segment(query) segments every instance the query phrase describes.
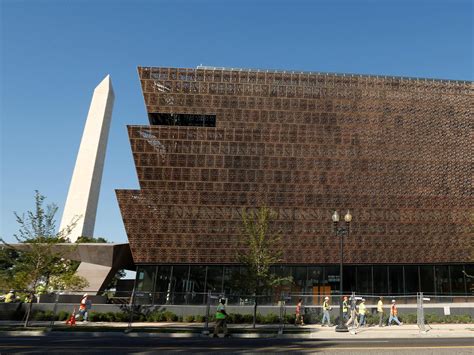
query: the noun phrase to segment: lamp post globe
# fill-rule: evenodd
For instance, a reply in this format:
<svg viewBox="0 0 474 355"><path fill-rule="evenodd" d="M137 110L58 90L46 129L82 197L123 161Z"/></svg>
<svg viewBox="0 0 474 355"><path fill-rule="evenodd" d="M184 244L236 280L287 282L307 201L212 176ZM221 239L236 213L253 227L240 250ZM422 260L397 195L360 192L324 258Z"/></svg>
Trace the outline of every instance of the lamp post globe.
<svg viewBox="0 0 474 355"><path fill-rule="evenodd" d="M344 219L346 223L350 223L352 220L352 214L351 216L349 209L344 217Z"/></svg>

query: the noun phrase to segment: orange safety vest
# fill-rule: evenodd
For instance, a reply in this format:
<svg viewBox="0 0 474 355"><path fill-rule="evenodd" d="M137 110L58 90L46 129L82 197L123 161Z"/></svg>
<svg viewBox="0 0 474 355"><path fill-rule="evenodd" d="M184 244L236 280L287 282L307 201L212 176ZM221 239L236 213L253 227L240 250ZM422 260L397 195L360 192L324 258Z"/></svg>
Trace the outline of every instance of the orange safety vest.
<svg viewBox="0 0 474 355"><path fill-rule="evenodd" d="M392 304L391 309L391 314L395 316L397 316L398 312L396 305Z"/></svg>
<svg viewBox="0 0 474 355"><path fill-rule="evenodd" d="M86 309L86 307L87 299L85 298L84 297L81 301L79 309L82 310Z"/></svg>

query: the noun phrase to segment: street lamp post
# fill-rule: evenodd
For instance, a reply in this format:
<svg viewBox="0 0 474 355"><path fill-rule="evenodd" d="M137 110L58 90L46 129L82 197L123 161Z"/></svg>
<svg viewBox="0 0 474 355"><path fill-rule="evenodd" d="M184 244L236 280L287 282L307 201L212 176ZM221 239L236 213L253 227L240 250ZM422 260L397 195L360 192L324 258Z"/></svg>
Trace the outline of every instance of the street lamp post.
<svg viewBox="0 0 474 355"><path fill-rule="evenodd" d="M340 309L339 324L335 327L336 332L348 332L348 329L343 318L343 255L343 241L345 236L349 236L350 224L352 220L352 216L348 210L344 218L345 223L341 225L339 224L340 218L339 213L336 211L333 212L332 218L335 235L340 238Z"/></svg>

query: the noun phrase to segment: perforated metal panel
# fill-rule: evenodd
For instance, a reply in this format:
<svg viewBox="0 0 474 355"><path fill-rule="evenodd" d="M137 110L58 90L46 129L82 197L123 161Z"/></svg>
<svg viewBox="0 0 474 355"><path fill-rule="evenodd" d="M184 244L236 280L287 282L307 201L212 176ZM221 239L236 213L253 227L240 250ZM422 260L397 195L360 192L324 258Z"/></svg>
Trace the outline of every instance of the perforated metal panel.
<svg viewBox="0 0 474 355"><path fill-rule="evenodd" d="M345 263L409 263L468 262L474 237L471 218L473 207L473 121L472 117L473 89L471 82L262 71L159 68L138 68L148 113L215 115L217 127L176 126L129 126L128 130L141 190L116 190L135 263L236 263L236 251L243 247L240 234L242 208L266 205L275 210L279 216L271 227L282 235L283 263L339 263L339 243L332 230L331 215L334 209L350 209L353 216L350 236L345 242Z"/></svg>

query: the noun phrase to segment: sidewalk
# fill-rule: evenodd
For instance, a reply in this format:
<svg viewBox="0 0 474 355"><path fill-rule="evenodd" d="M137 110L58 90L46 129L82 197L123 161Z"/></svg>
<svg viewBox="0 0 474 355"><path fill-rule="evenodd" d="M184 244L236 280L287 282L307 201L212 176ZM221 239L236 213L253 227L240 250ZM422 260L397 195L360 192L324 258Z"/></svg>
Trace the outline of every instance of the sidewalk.
<svg viewBox="0 0 474 355"><path fill-rule="evenodd" d="M412 324L379 328L379 326L359 328L352 332L341 333L335 332L334 327L322 327L318 325L307 325L299 328L292 325L286 325L283 334L278 334L279 324L258 324L254 330L251 324L228 324L230 334L234 337L243 338L267 338L271 337L311 339L374 339L403 338L461 338L474 337L474 324L434 324L426 326L426 333L421 332L417 325ZM139 322L133 323L131 329L127 330L129 323L121 322L97 322L79 323L74 327L66 327L63 321L56 321L52 331L40 330L24 330L0 331L4 335L25 335L38 336L52 334L89 333L94 336L114 336L187 337L203 337L204 323L151 323ZM5 329L5 327L16 327L21 326L21 322L1 321L0 326ZM47 327L50 322L32 322L32 326L40 326ZM212 332L214 324L209 324Z"/></svg>

